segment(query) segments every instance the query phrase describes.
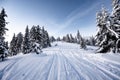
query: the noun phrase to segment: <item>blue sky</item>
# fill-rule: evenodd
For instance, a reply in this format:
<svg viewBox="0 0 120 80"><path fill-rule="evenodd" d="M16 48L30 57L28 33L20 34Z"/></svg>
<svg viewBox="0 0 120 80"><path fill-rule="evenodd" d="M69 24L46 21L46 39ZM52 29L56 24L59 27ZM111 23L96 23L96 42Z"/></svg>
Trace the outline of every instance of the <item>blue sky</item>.
<svg viewBox="0 0 120 80"><path fill-rule="evenodd" d="M80 30L80 33L84 36L86 36L95 35L96 31L96 21L95 16L96 18L96 12L100 10L101 9L101 5L104 5L110 12L111 8L111 1L113 0L0 0L0 8L4 7L8 16L9 17L5 19L9 22L10 22L7 26L7 27L9 30L6 35L7 40L11 40L11 38L13 35L13 33L23 32L24 33L26 26L27 25L31 28L32 25L38 25L43 26L48 30L49 34L55 36L55 37L60 36L62 36L68 33L76 34L77 30Z"/></svg>

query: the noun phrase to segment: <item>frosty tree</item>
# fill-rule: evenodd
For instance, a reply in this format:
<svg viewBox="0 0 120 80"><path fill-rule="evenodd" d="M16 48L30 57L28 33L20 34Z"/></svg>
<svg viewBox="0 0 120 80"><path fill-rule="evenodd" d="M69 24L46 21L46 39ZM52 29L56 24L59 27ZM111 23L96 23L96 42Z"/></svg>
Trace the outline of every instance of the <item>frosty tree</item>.
<svg viewBox="0 0 120 80"><path fill-rule="evenodd" d="M16 49L17 53L23 52L22 51L22 46L23 38L23 34L20 32L19 34L18 32L16 44Z"/></svg>
<svg viewBox="0 0 120 80"><path fill-rule="evenodd" d="M86 42L85 41L81 36L80 41L80 48L85 49L86 49Z"/></svg>
<svg viewBox="0 0 120 80"><path fill-rule="evenodd" d="M103 53L109 51L111 46L109 42L110 37L109 39L109 37L112 35L110 35L111 33L108 29L108 25L109 15L107 11L103 6L101 11L97 13L97 26L99 30L98 31L97 36L96 34L97 37L96 38L97 44L95 45L99 45L100 48L99 48L97 52L102 52Z"/></svg>
<svg viewBox="0 0 120 80"><path fill-rule="evenodd" d="M41 30L41 27L39 25L37 26L33 26L30 31L30 39L31 47L32 45L31 51L35 51L36 53L41 52L41 49L44 48L51 46L48 32L44 29L44 28L43 26ZM37 48L36 49L36 47L37 47ZM39 50L36 50L37 49ZM36 52L37 51L39 52Z"/></svg>
<svg viewBox="0 0 120 80"><path fill-rule="evenodd" d="M17 40L15 35L14 33L12 40L11 40L9 49L10 51L10 55L12 56L17 54L16 44Z"/></svg>
<svg viewBox="0 0 120 80"><path fill-rule="evenodd" d="M71 35L73 34L70 34L70 42L73 43L75 42L74 39L75 38Z"/></svg>
<svg viewBox="0 0 120 80"><path fill-rule="evenodd" d="M111 25L110 23L112 29L113 29L115 37L116 37L115 44L115 52L120 52L119 47L120 49L120 0L113 0L112 3L113 8L112 15L110 21Z"/></svg>
<svg viewBox="0 0 120 80"><path fill-rule="evenodd" d="M4 8L3 8L0 14L0 59L2 59L2 61L3 61L5 57L8 52L7 48L6 47L4 39L5 39L4 36L4 35L8 29L5 27L7 23L5 19L5 17L7 17L6 13L5 12Z"/></svg>
<svg viewBox="0 0 120 80"><path fill-rule="evenodd" d="M79 30L77 32L77 43L80 44L80 40L81 36Z"/></svg>
<svg viewBox="0 0 120 80"><path fill-rule="evenodd" d="M23 42L22 52L25 54L29 53L30 51L30 35L28 25L26 28L24 37Z"/></svg>
<svg viewBox="0 0 120 80"><path fill-rule="evenodd" d="M41 45L35 41L33 41L31 45L31 51L30 52L38 54L39 54L43 51L40 49L42 49Z"/></svg>
<svg viewBox="0 0 120 80"><path fill-rule="evenodd" d="M56 41L55 37L53 36L50 37L50 42L52 42Z"/></svg>
<svg viewBox="0 0 120 80"><path fill-rule="evenodd" d="M99 28L99 30L97 34L97 39L96 37L97 41L97 45L99 45L100 49L99 47L98 52L105 53L103 52L113 51L115 54L115 52L119 52L120 50L119 51L120 45L120 0L114 0L112 1L113 9L111 17L106 10L104 9L106 8L101 9L103 10L97 14L97 25Z"/></svg>

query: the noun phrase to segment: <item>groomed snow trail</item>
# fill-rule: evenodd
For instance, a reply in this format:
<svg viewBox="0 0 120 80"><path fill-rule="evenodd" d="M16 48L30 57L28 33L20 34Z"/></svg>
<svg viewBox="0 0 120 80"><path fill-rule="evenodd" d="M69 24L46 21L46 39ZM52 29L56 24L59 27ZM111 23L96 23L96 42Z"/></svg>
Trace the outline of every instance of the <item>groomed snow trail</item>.
<svg viewBox="0 0 120 80"><path fill-rule="evenodd" d="M33 54L29 54L8 58L9 60L2 62L0 62L0 80L120 80L120 54L111 54L113 53L105 54L95 54L93 49L95 48L91 47L88 47L88 50L83 50L79 48L79 45L75 44L68 43L62 42L55 42L52 47L44 49L42 54L41 55ZM57 46L54 45L58 44L57 45Z"/></svg>

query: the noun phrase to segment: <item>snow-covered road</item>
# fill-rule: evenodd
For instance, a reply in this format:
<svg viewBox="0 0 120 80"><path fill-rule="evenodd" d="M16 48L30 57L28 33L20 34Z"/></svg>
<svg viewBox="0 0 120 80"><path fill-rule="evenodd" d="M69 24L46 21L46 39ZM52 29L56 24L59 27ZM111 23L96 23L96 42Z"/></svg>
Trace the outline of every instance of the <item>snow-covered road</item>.
<svg viewBox="0 0 120 80"><path fill-rule="evenodd" d="M79 48L79 45L62 42L57 42L52 45L54 46L43 50L43 54L41 55L34 54L22 55L17 56L10 58L8 58L9 60L2 62L0 62L0 80L120 80L120 55L118 54L111 54L113 53L107 54L94 54L94 50L91 50L95 48L91 47L88 47L88 50L83 50ZM54 45L58 44L55 47Z"/></svg>

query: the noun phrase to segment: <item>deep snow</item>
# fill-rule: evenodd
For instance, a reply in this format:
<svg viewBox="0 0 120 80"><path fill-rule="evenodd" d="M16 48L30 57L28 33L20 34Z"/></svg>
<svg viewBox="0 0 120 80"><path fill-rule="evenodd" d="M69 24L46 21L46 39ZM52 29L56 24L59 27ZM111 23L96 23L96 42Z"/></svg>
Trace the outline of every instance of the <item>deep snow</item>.
<svg viewBox="0 0 120 80"><path fill-rule="evenodd" d="M80 47L78 44L74 44L62 42L56 42L52 44L52 47L44 49L43 48L43 53L38 55L33 53L24 55L20 54L16 56L12 57L9 57L6 61L0 62L0 80L120 80L120 54L106 53L108 54L95 54L95 49L96 47L87 46L88 49L86 50L80 49ZM56 45L57 43L57 47Z"/></svg>

